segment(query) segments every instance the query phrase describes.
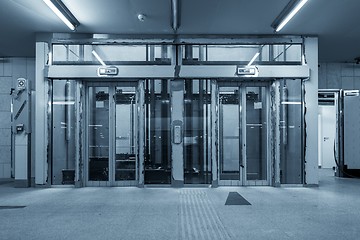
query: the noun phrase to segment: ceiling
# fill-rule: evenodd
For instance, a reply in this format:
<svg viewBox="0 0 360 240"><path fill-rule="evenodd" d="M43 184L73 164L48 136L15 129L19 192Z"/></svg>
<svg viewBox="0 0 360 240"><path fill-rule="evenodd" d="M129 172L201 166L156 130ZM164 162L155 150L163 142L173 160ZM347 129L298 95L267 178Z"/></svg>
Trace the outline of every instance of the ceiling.
<svg viewBox="0 0 360 240"><path fill-rule="evenodd" d="M198 34L253 35L274 34L271 24L290 0L178 0L180 4L180 24L177 34ZM282 35L315 35L319 37L319 62L354 62L354 58L360 56L360 0L310 0L281 32ZM171 26L171 0L63 0L64 3L79 21L81 25L77 28L76 32L81 33L127 34L173 34L174 32ZM48 32L70 33L71 31L52 12L42 0L0 0L0 57L35 57L35 33ZM145 14L145 21L141 22L136 18L139 13Z"/></svg>

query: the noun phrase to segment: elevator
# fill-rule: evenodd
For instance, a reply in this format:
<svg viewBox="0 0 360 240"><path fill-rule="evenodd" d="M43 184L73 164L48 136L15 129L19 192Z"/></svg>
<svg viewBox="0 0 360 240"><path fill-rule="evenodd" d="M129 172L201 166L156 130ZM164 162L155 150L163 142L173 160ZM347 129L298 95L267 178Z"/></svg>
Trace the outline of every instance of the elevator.
<svg viewBox="0 0 360 240"><path fill-rule="evenodd" d="M46 181L51 185L100 186L170 186L174 187L193 186L279 186L283 184L304 184L305 172L304 131L304 79L309 78L309 68L301 63L301 52L300 43L292 43L285 48L280 44L242 45L224 44L220 45L166 44L153 45L136 44L132 45L84 44L59 44L53 46L54 53L53 61L45 72L48 96L47 114L49 161L43 167L48 168ZM260 49L259 65L251 66L235 61L239 56L250 59ZM101 66L91 54L95 49L106 64ZM281 50L288 58L280 58L273 49Z"/></svg>

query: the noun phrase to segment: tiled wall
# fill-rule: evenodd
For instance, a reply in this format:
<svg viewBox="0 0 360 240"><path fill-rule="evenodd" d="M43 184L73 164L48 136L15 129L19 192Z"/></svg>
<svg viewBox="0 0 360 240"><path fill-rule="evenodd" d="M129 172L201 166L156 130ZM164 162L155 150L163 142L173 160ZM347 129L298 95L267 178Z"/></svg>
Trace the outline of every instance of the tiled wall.
<svg viewBox="0 0 360 240"><path fill-rule="evenodd" d="M319 63L319 89L343 89L347 90L360 89L360 64L350 63Z"/></svg>
<svg viewBox="0 0 360 240"><path fill-rule="evenodd" d="M0 178L11 178L11 100L10 91L15 85L17 78L22 77L27 79L31 82L34 82L35 78L35 58L1 58L0 61Z"/></svg>

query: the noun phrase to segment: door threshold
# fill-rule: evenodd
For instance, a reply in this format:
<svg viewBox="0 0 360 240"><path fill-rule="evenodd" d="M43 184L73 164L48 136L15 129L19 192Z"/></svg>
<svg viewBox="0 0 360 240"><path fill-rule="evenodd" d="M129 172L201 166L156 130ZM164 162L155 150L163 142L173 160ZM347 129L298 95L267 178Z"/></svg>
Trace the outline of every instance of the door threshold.
<svg viewBox="0 0 360 240"><path fill-rule="evenodd" d="M51 188L75 188L75 186L73 183L72 185L70 184L68 185L51 185Z"/></svg>
<svg viewBox="0 0 360 240"><path fill-rule="evenodd" d="M145 183L144 188L168 188L172 187L171 184L146 184Z"/></svg>
<svg viewBox="0 0 360 240"><path fill-rule="evenodd" d="M210 184L184 184L184 187L187 188L212 188L212 185Z"/></svg>

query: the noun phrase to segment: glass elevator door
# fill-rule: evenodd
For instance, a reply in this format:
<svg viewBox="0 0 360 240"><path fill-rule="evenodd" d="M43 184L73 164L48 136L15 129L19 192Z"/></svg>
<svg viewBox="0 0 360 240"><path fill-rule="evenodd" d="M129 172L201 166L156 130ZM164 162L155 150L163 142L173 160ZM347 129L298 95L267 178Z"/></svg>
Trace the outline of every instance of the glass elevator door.
<svg viewBox="0 0 360 240"><path fill-rule="evenodd" d="M87 136L87 186L119 186L136 185L138 177L137 174L137 127L136 88L135 83L128 83L106 84L95 83L89 84L87 91L88 95L87 118L88 125Z"/></svg>
<svg viewBox="0 0 360 240"><path fill-rule="evenodd" d="M219 85L220 125L219 132L220 136L220 165L219 167L221 184L240 185L269 185L268 128L268 86L247 85L243 84L239 86L233 86L229 85L225 86Z"/></svg>

